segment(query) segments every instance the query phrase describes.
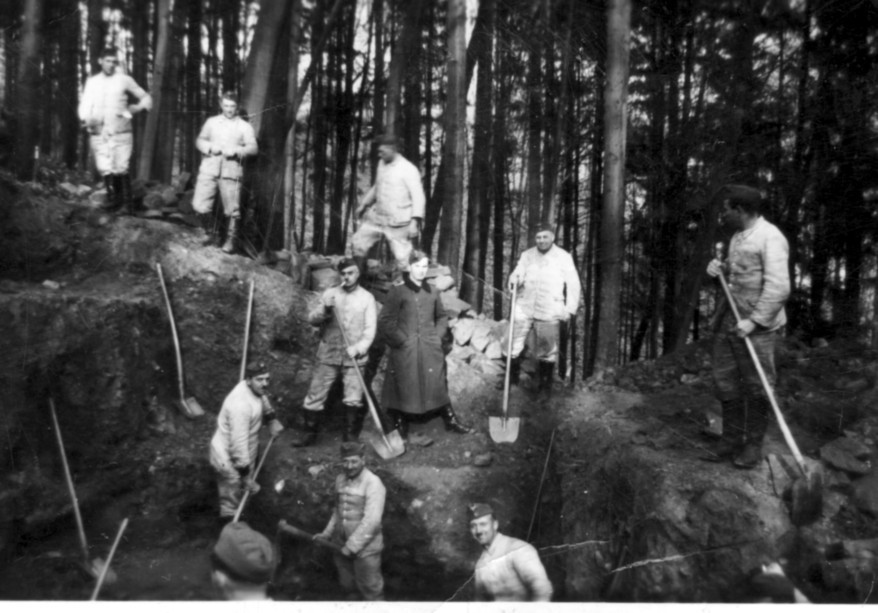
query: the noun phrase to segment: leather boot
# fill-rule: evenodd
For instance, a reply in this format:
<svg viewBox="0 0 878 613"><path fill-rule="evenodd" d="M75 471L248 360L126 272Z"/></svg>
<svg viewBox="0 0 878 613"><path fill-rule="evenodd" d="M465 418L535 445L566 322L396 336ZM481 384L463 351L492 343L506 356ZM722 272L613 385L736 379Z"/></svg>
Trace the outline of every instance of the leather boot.
<svg viewBox="0 0 878 613"><path fill-rule="evenodd" d="M349 406L345 405L345 424L342 438L344 442L353 442L357 441L363 424L363 407L357 406Z"/></svg>
<svg viewBox="0 0 878 613"><path fill-rule="evenodd" d="M203 240L202 245L206 247L213 246L217 246L219 243L219 235L216 218L213 212L198 215L202 227L207 237Z"/></svg>
<svg viewBox="0 0 878 613"><path fill-rule="evenodd" d="M727 401L722 401L722 410L723 428L720 442L700 457L705 461L720 462L730 459L740 454L746 444L745 417L744 399L739 398Z"/></svg>
<svg viewBox="0 0 878 613"><path fill-rule="evenodd" d="M444 423L446 431L453 432L459 434L467 434L472 433L474 429L464 424L458 420L451 404L449 404L439 411Z"/></svg>
<svg viewBox="0 0 878 613"><path fill-rule="evenodd" d="M228 254L231 254L235 252L237 247L237 235L239 224L239 217L231 217L229 220L229 225L226 239L222 247L222 251Z"/></svg>
<svg viewBox="0 0 878 613"><path fill-rule="evenodd" d="M769 407L770 403L766 397L751 395L746 400L744 415L745 445L741 451L735 456L733 463L736 467L747 469L756 467L762 461L762 443L767 426Z"/></svg>
<svg viewBox="0 0 878 613"><path fill-rule="evenodd" d="M292 441L292 446L297 447L306 447L314 444L318 437L318 420L319 414L317 411L303 410L303 416L304 420L303 425L303 434Z"/></svg>
<svg viewBox="0 0 878 613"><path fill-rule="evenodd" d="M387 413L393 424L393 426L400 434L401 438L406 439L408 438L408 422L404 414L400 411L389 409Z"/></svg>
<svg viewBox="0 0 878 613"><path fill-rule="evenodd" d="M103 176L106 193L106 200L102 208L109 211L116 211L118 203L116 195L116 186L115 175L109 174Z"/></svg>
<svg viewBox="0 0 878 613"><path fill-rule="evenodd" d="M127 172L122 174L116 175L118 178L119 199L120 207L125 215L135 215L136 213L130 176Z"/></svg>
<svg viewBox="0 0 878 613"><path fill-rule="evenodd" d="M515 385L519 385L521 368L521 361L520 356L511 359L510 364L510 386ZM497 390L503 390L505 385L505 372L500 374L500 379L495 386Z"/></svg>
<svg viewBox="0 0 878 613"><path fill-rule="evenodd" d="M551 396L553 384L554 371L555 363L541 360L538 363L538 391L540 395Z"/></svg>

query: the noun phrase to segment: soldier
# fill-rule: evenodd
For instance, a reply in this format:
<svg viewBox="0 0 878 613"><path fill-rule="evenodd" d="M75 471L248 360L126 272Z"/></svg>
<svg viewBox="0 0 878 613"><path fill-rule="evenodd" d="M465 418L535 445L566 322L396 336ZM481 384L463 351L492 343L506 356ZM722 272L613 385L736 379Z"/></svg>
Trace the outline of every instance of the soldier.
<svg viewBox="0 0 878 613"><path fill-rule="evenodd" d="M133 202L129 166L133 143L132 128L132 116L140 111L152 109L151 96L137 84L133 78L118 71L118 62L116 49L108 48L102 51L100 58L101 71L89 78L85 85L78 109L78 115L89 136L89 144L94 156L96 166L104 181L107 193L107 208L114 210L122 209L129 214L133 214ZM129 95L137 100L137 104L129 104Z"/></svg>
<svg viewBox="0 0 878 613"><path fill-rule="evenodd" d="M220 522L225 523L234 516L246 488L255 494L259 488L252 476L257 459L259 429L265 422L269 425L272 436L277 436L284 429L267 399L266 394L270 379L269 370L261 363L252 363L245 368L245 379L238 383L226 397L217 418L217 427L210 443L210 462L217 474L220 509Z"/></svg>
<svg viewBox="0 0 878 613"><path fill-rule="evenodd" d="M361 431L366 410L364 406L364 390L356 373L354 361L361 368L365 367L369 349L376 335L377 307L373 295L359 285L360 269L352 258L344 258L337 266L342 277L342 285L325 290L317 306L309 314L309 320L312 324L322 326L321 340L317 354L317 366L313 374L309 390L303 402L305 429L304 436L294 441L293 445L298 447L311 445L317 440L318 418L323 409L331 387L338 377L342 377L344 392L345 419L344 442L355 441ZM339 318L344 326L344 336L338 326ZM345 336L352 345L345 345Z"/></svg>
<svg viewBox="0 0 878 613"><path fill-rule="evenodd" d="M479 601L550 601L553 589L535 548L524 541L504 535L498 531L498 522L490 505L483 503L469 505L470 531L473 537L481 546L483 551L475 566L474 578L475 586L475 599Z"/></svg>
<svg viewBox="0 0 878 613"><path fill-rule="evenodd" d="M365 446L358 442L345 442L340 447L343 469L335 481L336 506L325 529L313 537L343 544L339 553L333 554L342 589L352 596L357 592L366 600L372 601L383 600L383 577L381 571L381 552L383 548L382 520L386 494L385 487L379 478L365 466Z"/></svg>
<svg viewBox="0 0 878 613"><path fill-rule="evenodd" d="M267 589L277 565L278 557L273 546L265 536L251 528L244 522L228 523L223 529L211 555L212 570L211 575L213 583L221 592L225 600L268 600Z"/></svg>
<svg viewBox="0 0 878 613"><path fill-rule="evenodd" d="M254 131L251 125L238 115L238 99L232 92L224 92L221 98L221 114L208 118L197 137L196 146L203 156L198 175L192 202L193 208L200 216L207 236L206 245L219 244L220 240L214 220L213 205L218 191L223 205L224 214L228 221L227 236L221 250L232 254L236 248L237 235L240 224L240 187L243 170L242 162L246 157L256 155L258 148Z"/></svg>

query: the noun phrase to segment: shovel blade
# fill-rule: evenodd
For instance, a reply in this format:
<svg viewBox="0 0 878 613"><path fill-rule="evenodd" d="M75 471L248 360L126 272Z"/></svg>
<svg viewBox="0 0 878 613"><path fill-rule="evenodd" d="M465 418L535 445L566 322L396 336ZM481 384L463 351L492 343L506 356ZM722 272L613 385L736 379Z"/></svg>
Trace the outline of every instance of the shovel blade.
<svg viewBox="0 0 878 613"><path fill-rule="evenodd" d="M393 459L402 455L405 453L405 444L397 429L383 435L373 436L369 436L369 443L380 457L385 460Z"/></svg>
<svg viewBox="0 0 878 613"><path fill-rule="evenodd" d="M823 476L818 467L807 470L805 475L795 480L792 484L790 514L792 524L796 526L804 526L816 522L822 516L823 498Z"/></svg>
<svg viewBox="0 0 878 613"><path fill-rule="evenodd" d="M489 417L489 432L493 441L499 443L511 443L516 441L518 436L520 418L514 417Z"/></svg>
<svg viewBox="0 0 878 613"><path fill-rule="evenodd" d="M203 409L194 397L189 397L191 398L184 399L179 402L180 409L187 418L194 419L199 417L205 414Z"/></svg>

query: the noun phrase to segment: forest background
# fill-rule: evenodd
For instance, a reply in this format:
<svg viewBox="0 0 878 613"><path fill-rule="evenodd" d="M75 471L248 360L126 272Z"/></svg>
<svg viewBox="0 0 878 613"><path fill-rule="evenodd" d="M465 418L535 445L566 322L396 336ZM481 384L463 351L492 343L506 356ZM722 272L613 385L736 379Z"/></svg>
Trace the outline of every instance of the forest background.
<svg viewBox="0 0 878 613"><path fill-rule="evenodd" d="M123 68L154 96L154 109L137 117L132 171L140 180L168 182L182 171L197 173L195 138L206 117L217 113L219 92L234 90L259 137L260 153L247 170L246 192L262 248L343 254L354 229L353 213L378 164L373 137L389 132L400 136L404 155L421 169L429 206L420 245L454 270L462 299L499 321L509 307L504 281L540 222L555 223L558 244L572 253L583 282L583 304L565 339L561 371L571 379L628 361L656 357L709 334L718 291L703 275L716 243L730 235L718 222L720 188L729 182L758 186L767 197L766 217L781 228L791 245L790 332L810 336L851 329L878 344L875 240L878 197L878 74L878 2L869 0L73 0L0 0L0 97L14 171L22 181L37 178L40 163L87 170L91 162L76 112L78 96L104 45L117 46Z"/></svg>

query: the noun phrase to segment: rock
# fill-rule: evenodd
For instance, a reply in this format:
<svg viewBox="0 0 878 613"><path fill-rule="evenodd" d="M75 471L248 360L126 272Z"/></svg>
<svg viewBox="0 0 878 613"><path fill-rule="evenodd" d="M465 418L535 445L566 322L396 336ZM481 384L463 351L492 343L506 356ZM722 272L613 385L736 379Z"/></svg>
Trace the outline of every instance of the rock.
<svg viewBox="0 0 878 613"><path fill-rule="evenodd" d="M504 319L497 322L493 322L491 332L492 339L502 343L505 341L508 342L508 320Z"/></svg>
<svg viewBox="0 0 878 613"><path fill-rule="evenodd" d="M812 342L812 347L819 349L824 348L828 348L829 344L827 340L823 338L814 338Z"/></svg>
<svg viewBox="0 0 878 613"><path fill-rule="evenodd" d="M835 591L851 592L856 601L864 604L877 602L874 587L874 578L878 570L875 558L865 559L848 558L840 560L824 562L821 567L822 583L828 590Z"/></svg>
<svg viewBox="0 0 878 613"><path fill-rule="evenodd" d="M164 217L164 213L162 211L156 210L147 209L147 210L140 212L138 216L148 219L160 219Z"/></svg>
<svg viewBox="0 0 878 613"><path fill-rule="evenodd" d="M177 189L172 186L163 186L158 192L160 195L165 206L174 206L179 202L178 193Z"/></svg>
<svg viewBox="0 0 878 613"><path fill-rule="evenodd" d="M89 205L95 208L103 208L107 206L107 194L106 190L101 189L95 191L90 194L88 199Z"/></svg>
<svg viewBox="0 0 878 613"><path fill-rule="evenodd" d="M873 516L878 518L878 472L873 472L865 477L855 480L853 484L853 494L852 499L854 503L860 510Z"/></svg>
<svg viewBox="0 0 878 613"><path fill-rule="evenodd" d="M491 359L485 354L476 353L469 362L471 367L478 372L491 377L497 376L503 373L505 365L500 362L496 359Z"/></svg>
<svg viewBox="0 0 878 613"><path fill-rule="evenodd" d="M780 457L775 454L768 454L767 459L774 491L777 496L782 496L789 487L792 482L792 477L786 464Z"/></svg>
<svg viewBox="0 0 878 613"><path fill-rule="evenodd" d="M452 331L456 345L466 345L470 340L473 334L475 327L475 321L470 318L460 318L457 321Z"/></svg>
<svg viewBox="0 0 878 613"><path fill-rule="evenodd" d="M468 311L472 308L471 305L459 299L455 290L440 293L440 297L443 306L447 314L451 317L457 317L461 314Z"/></svg>
<svg viewBox="0 0 878 613"><path fill-rule="evenodd" d="M863 378L851 380L839 380L835 385L836 389L857 393L868 389L870 385L867 379Z"/></svg>
<svg viewBox="0 0 878 613"><path fill-rule="evenodd" d="M310 290L317 292L321 292L328 288L336 286L341 283L341 275L333 268L328 266L320 268L311 268L310 277Z"/></svg>
<svg viewBox="0 0 878 613"><path fill-rule="evenodd" d="M866 475L872 470L868 461L864 461L860 458L868 458L870 454L869 448L855 439L844 437L840 437L824 445L820 451L820 457L828 464L834 468L858 475Z"/></svg>
<svg viewBox="0 0 878 613"><path fill-rule="evenodd" d="M192 203L194 196L194 190L188 190L181 195L178 200L177 205L178 210L182 213L187 214L194 214L195 212L192 207Z"/></svg>
<svg viewBox="0 0 878 613"><path fill-rule="evenodd" d="M317 464L318 465L313 465L308 468L308 472L311 477L314 478L318 477L325 469L325 465Z"/></svg>
<svg viewBox="0 0 878 613"><path fill-rule="evenodd" d="M57 282L52 280L44 280L43 284L42 282L43 287L45 287L49 289L56 290L60 289L61 285Z"/></svg>
<svg viewBox="0 0 878 613"><path fill-rule="evenodd" d="M848 475L842 471L830 471L827 479L826 486L829 490L836 491L846 495L851 495L853 491L852 485L852 481Z"/></svg>
<svg viewBox="0 0 878 613"><path fill-rule="evenodd" d="M157 192L153 191L145 195L143 199L143 205L149 210L159 210L166 205L164 200L161 194Z"/></svg>
<svg viewBox="0 0 878 613"><path fill-rule="evenodd" d="M491 360L497 360L502 359L503 356L501 343L493 339L485 348L484 353L487 358Z"/></svg>
<svg viewBox="0 0 878 613"><path fill-rule="evenodd" d="M680 382L685 385L690 385L700 382L700 377L696 374L684 373L680 378Z"/></svg>
<svg viewBox="0 0 878 613"><path fill-rule="evenodd" d="M431 280L431 282L438 290L443 292L448 290L455 286L455 281L453 277L449 275L440 275Z"/></svg>
<svg viewBox="0 0 878 613"><path fill-rule="evenodd" d="M181 193L185 191L189 183L192 176L190 172L184 171L179 174L172 182L172 185L176 192Z"/></svg>
<svg viewBox="0 0 878 613"><path fill-rule="evenodd" d="M454 344L449 356L456 358L462 362L469 363L473 357L481 354L473 348L471 344L464 346Z"/></svg>
<svg viewBox="0 0 878 613"><path fill-rule="evenodd" d="M493 455L489 452L481 454L477 454L473 460L473 465L477 467L485 467L490 466L493 460Z"/></svg>
<svg viewBox="0 0 878 613"><path fill-rule="evenodd" d="M826 556L827 560L837 560L847 558L855 558L870 559L878 557L878 539L862 539L858 540L847 540L829 544L826 548Z"/></svg>
<svg viewBox="0 0 878 613"><path fill-rule="evenodd" d="M90 186L82 185L77 185L67 182L63 182L58 186L64 193L64 194L72 198L77 198L88 194L91 190Z"/></svg>
<svg viewBox="0 0 878 613"><path fill-rule="evenodd" d="M434 441L433 439L426 435L421 433L416 432L410 434L408 440L409 444L420 447L427 447L433 445Z"/></svg>
<svg viewBox="0 0 878 613"><path fill-rule="evenodd" d="M470 343L477 351L484 351L492 339L493 322L482 319L480 320L474 320L474 327Z"/></svg>

